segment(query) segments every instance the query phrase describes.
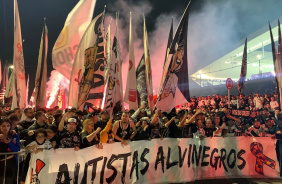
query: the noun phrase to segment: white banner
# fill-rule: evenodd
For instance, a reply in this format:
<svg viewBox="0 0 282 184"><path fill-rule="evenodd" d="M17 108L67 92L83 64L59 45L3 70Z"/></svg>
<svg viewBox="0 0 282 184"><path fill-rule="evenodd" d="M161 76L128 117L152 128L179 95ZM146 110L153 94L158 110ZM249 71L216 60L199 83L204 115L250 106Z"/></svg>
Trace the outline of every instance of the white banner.
<svg viewBox="0 0 282 184"><path fill-rule="evenodd" d="M129 109L132 109L137 110L138 108L137 92L136 81L135 59L134 50L134 45L132 29L132 14L130 11L130 21L129 40L129 64L126 88L125 94L124 101L125 102L129 104Z"/></svg>
<svg viewBox="0 0 282 184"><path fill-rule="evenodd" d="M166 138L162 140L158 139L154 139L150 141L142 141L132 142L127 146L122 147L121 143L103 144L104 148L100 150L94 146L77 151L73 149L63 149L51 150L32 155L30 163L30 167L27 175L26 184L31 183L47 183L83 183L153 183L184 182L193 181L197 179L225 178L244 177L279 177L279 165L276 158L275 145L275 140L268 138L261 138L239 137L215 138L199 139L176 139Z"/></svg>

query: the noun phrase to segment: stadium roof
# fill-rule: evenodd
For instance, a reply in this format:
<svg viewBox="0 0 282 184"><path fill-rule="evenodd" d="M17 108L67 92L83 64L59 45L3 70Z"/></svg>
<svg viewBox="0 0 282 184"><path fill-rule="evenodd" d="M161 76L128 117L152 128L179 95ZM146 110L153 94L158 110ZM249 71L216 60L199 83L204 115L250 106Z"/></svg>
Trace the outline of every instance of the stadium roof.
<svg viewBox="0 0 282 184"><path fill-rule="evenodd" d="M268 25L264 26L264 27L248 36L247 51L247 79L251 79L258 75L267 77L269 75L274 75L273 61L272 56L270 34ZM243 39L240 43L241 46L217 60L203 68L191 75L191 78L202 86L204 86L201 83L206 80L207 81L213 81L213 85L222 84L215 82L221 80L225 80L230 77L233 81L237 81L239 79L240 75L242 59L243 52L245 39ZM275 43L278 39L278 28L277 21L271 23L273 36Z"/></svg>

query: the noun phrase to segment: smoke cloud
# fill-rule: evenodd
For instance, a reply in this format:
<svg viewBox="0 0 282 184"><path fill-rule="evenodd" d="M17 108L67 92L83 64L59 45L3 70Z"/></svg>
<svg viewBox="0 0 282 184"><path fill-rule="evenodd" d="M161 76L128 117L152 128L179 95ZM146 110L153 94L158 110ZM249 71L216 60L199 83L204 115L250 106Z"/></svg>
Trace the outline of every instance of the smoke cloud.
<svg viewBox="0 0 282 184"><path fill-rule="evenodd" d="M51 108L50 107L53 103L57 97L59 89L59 87L61 84L63 88L69 90L69 80L66 78L56 70L52 70L54 71L51 71L51 75L49 81L47 83L47 97L49 97L49 99L47 103L47 108Z"/></svg>

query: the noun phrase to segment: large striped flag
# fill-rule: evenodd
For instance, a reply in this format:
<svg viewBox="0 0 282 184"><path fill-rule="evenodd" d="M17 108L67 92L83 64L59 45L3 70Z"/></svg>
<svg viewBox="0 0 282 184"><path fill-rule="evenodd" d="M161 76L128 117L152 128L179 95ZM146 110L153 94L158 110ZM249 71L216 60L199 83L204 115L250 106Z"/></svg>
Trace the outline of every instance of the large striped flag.
<svg viewBox="0 0 282 184"><path fill-rule="evenodd" d="M274 64L274 68L276 75L275 77L276 81L277 90L280 103L280 110L282 107L282 55L281 57L282 47L281 33L280 22L278 18L278 55L275 47L275 43L273 37L271 27L269 22L269 25L270 33L272 49L273 59Z"/></svg>
<svg viewBox="0 0 282 184"><path fill-rule="evenodd" d="M48 42L48 32L46 24L44 24L42 35L41 39L39 52L37 69L35 81L35 91L34 95L35 101L34 99L35 104L34 104L36 108L45 108L47 104L46 94L47 72L47 62Z"/></svg>
<svg viewBox="0 0 282 184"><path fill-rule="evenodd" d="M121 92L122 91L122 87L120 81L120 56L118 40L118 16L116 16L116 32L113 41L111 57L110 56L111 60L110 63L108 60L108 80L106 94L105 104L105 108L110 114L114 114L118 112L118 111L122 111L122 100L123 96Z"/></svg>
<svg viewBox="0 0 282 184"><path fill-rule="evenodd" d="M187 47L188 20L189 15L188 10L191 0L186 8L184 13L179 24L172 43L170 48L169 55L165 64L169 66L166 71L166 67L164 71L165 79L162 88L158 96L156 103L156 107L160 108L163 111L170 112L174 107L178 105L187 103L190 97L189 90L188 70Z"/></svg>
<svg viewBox="0 0 282 184"><path fill-rule="evenodd" d="M148 37L145 20L145 16L143 14L144 24L144 50L145 68L146 81L147 89L147 93L149 109L150 109L152 114L154 107L153 92L152 75L151 62L150 58L149 45Z"/></svg>
<svg viewBox="0 0 282 184"><path fill-rule="evenodd" d="M237 82L238 91L239 95L241 94L244 88L245 78L246 80L247 68L247 37L245 40L244 50L242 60L241 71L239 80Z"/></svg>
<svg viewBox="0 0 282 184"><path fill-rule="evenodd" d="M140 106L145 103L145 104L149 104L148 103L147 86L146 81L145 67L145 63L144 54L143 54L141 59L137 67L136 72L137 89L138 105Z"/></svg>
<svg viewBox="0 0 282 184"><path fill-rule="evenodd" d="M53 48L52 55L52 59L53 67L68 79L70 79L70 77L75 56L81 39L85 31L90 23L92 19L94 8L97 0L80 0L68 15L64 26Z"/></svg>
<svg viewBox="0 0 282 184"><path fill-rule="evenodd" d="M4 105L4 97L6 89L8 82L8 72L7 74L8 69L7 62L6 62L3 72L1 85L0 100L2 100L2 101Z"/></svg>
<svg viewBox="0 0 282 184"><path fill-rule="evenodd" d="M125 95L124 102L125 102L129 104L129 109L132 109L137 110L138 108L137 92L136 83L136 78L135 65L134 46L132 28L132 14L130 11L130 21L129 40L129 64L127 82Z"/></svg>
<svg viewBox="0 0 282 184"><path fill-rule="evenodd" d="M25 72L24 63L23 50L22 41L21 28L18 9L17 0L14 0L14 54L13 58L14 72L11 74L16 76L14 76L13 91L13 97L11 109L17 108L18 107L22 109L26 107L26 85Z"/></svg>
<svg viewBox="0 0 282 184"><path fill-rule="evenodd" d="M100 108L101 101L103 100L103 95L105 83L104 77L105 73L104 69L106 64L104 53L104 43L103 30L104 12L95 17L85 32L82 38L77 51L74 62L70 80L69 97L69 106L78 108L83 109L85 106L90 107L95 107Z"/></svg>

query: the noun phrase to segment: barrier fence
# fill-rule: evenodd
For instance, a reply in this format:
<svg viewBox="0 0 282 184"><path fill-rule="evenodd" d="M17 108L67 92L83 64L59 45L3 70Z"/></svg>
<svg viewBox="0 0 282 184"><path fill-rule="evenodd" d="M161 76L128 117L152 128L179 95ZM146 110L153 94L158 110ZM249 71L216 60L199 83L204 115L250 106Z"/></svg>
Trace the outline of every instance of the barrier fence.
<svg viewBox="0 0 282 184"><path fill-rule="evenodd" d="M10 158L14 158L10 156L16 156L18 158L17 163L17 169L16 180L17 184L19 183L20 177L19 179L20 175L19 171L20 167L20 163L23 162L24 162L25 159L27 154L31 152L29 151L22 151L18 152L10 152L0 153L0 156L4 155L5 157L4 159L0 161L0 162L4 162L4 166L3 181L2 179L3 183L4 184L7 182L6 173L7 175L7 160L12 159Z"/></svg>

